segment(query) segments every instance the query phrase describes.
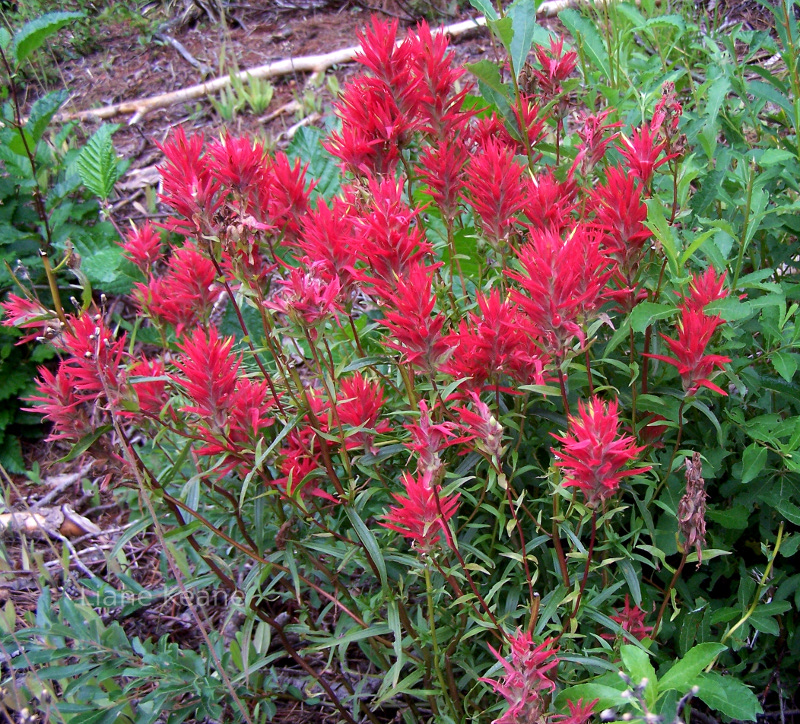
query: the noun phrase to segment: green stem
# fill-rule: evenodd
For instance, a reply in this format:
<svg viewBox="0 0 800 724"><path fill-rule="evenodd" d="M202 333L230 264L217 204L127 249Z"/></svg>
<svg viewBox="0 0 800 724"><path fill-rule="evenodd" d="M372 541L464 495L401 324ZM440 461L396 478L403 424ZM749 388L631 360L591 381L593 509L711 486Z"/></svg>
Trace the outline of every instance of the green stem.
<svg viewBox="0 0 800 724"><path fill-rule="evenodd" d="M660 607L652 632L654 639L658 634L662 620L671 596L671 592L680 576L688 557L688 551L685 548L679 566L675 571L671 580L664 593L664 598Z"/></svg>

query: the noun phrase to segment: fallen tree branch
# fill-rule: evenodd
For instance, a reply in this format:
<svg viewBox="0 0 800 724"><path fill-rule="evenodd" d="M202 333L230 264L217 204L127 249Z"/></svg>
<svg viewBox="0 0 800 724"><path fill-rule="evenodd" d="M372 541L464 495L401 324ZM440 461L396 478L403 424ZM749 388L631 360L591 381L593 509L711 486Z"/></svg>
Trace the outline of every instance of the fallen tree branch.
<svg viewBox="0 0 800 724"><path fill-rule="evenodd" d="M131 115L128 125L133 125L149 112L183 102L195 100L217 92L231 84L233 77L246 82L248 78L259 79L271 78L292 73L308 72L316 74L323 73L333 65L351 62L360 51L360 46L352 46L325 54L284 59L241 71L235 74L219 77L199 84L175 91L145 98L136 99L98 108L71 113L60 113L53 119L59 122L75 120L102 120L124 115ZM441 27L433 31L454 37L486 25L486 18L482 16ZM577 4L578 0L548 0L538 5L537 16L550 17L571 6ZM608 0L595 0L602 3Z"/></svg>

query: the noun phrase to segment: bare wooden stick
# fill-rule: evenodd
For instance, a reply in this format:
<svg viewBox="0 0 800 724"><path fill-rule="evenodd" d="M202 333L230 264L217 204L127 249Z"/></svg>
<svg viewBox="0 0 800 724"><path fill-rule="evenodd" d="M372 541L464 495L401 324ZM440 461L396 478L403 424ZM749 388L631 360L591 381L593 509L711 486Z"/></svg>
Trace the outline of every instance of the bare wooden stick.
<svg viewBox="0 0 800 724"><path fill-rule="evenodd" d="M246 82L248 78L263 79L300 72L323 73L333 65L351 62L360 50L360 46L352 46L329 53L284 59L241 71L235 74L216 78L199 84L168 93L123 102L99 108L72 113L63 113L56 115L54 120L61 122L92 119L101 120L124 115L132 115L129 124L134 124L151 111L208 96L230 85L233 77ZM486 25L486 18L482 16L435 29L434 33L444 33L453 37ZM579 0L547 0L539 5L537 13L541 17L553 16L562 10L576 4ZM595 0L595 2L605 2L608 0Z"/></svg>
<svg viewBox="0 0 800 724"><path fill-rule="evenodd" d="M134 114L131 123L139 121L147 112L204 97L216 92L231 84L231 75L213 79L206 82L172 92L141 99L135 99L95 109L86 110L74 113L64 113L56 115L55 120L61 122L73 120L107 119L122 115ZM275 61L264 65L241 71L233 76L245 82L250 78L265 79L298 72L321 73L336 64L351 62L360 50L360 46L353 46L325 54L306 56ZM481 17L447 26L438 30L452 36L456 36L485 25L485 18Z"/></svg>

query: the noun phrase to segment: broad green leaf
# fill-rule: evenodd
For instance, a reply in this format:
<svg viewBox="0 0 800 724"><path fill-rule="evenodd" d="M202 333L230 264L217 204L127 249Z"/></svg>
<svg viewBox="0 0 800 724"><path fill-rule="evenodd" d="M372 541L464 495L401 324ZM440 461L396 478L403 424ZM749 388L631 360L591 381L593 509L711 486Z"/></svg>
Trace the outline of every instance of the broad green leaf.
<svg viewBox="0 0 800 724"><path fill-rule="evenodd" d="M785 379L787 383L791 383L798 366L797 358L793 353L779 352L772 355L772 361L774 369Z"/></svg>
<svg viewBox="0 0 800 724"><path fill-rule="evenodd" d="M480 81L510 102L511 97L509 87L502 82L498 68L496 64L488 60L481 60L475 63L469 63L465 66L469 72L476 76Z"/></svg>
<svg viewBox="0 0 800 724"><path fill-rule="evenodd" d="M513 72L519 73L525 62L533 44L537 22L537 0L516 0L507 10L507 17L511 18L513 29L513 37L511 41L509 51L512 63Z"/></svg>
<svg viewBox="0 0 800 724"><path fill-rule="evenodd" d="M675 235L675 230L667 222L662 205L663 202L658 198L647 200L648 212L648 216L645 224L654 234L660 242L669 262L671 274L675 277L680 277L680 269L678 257L680 251Z"/></svg>
<svg viewBox="0 0 800 724"><path fill-rule="evenodd" d="M514 35L514 28L510 17L504 17L497 20L488 22L487 24L497 38L499 38L505 49L510 53Z"/></svg>
<svg viewBox="0 0 800 724"><path fill-rule="evenodd" d="M608 54L605 44L596 27L577 10L570 8L561 12L558 17L576 39L578 47L582 49L598 70L602 72L608 80L611 76Z"/></svg>
<svg viewBox="0 0 800 724"><path fill-rule="evenodd" d="M767 458L767 449L757 443L751 443L744 451L742 459L742 465L741 482L744 484L749 482L755 478L764 469Z"/></svg>
<svg viewBox="0 0 800 724"><path fill-rule="evenodd" d="M320 129L313 127L301 127L295 135L287 150L287 154L292 160L299 159L303 164L307 164L307 178L316 182L314 193L322 195L327 201L339 191L341 184L340 171L337 160L323 147L322 142L324 138L323 133Z"/></svg>
<svg viewBox="0 0 800 724"><path fill-rule="evenodd" d="M630 324L634 331L640 333L644 331L655 321L668 318L676 313L677 309L673 306L648 302L640 302L632 311L630 315Z"/></svg>
<svg viewBox="0 0 800 724"><path fill-rule="evenodd" d="M46 40L62 28L83 17L86 13L80 12L54 12L48 13L28 22L18 31L14 35L13 55L17 65L23 63L31 53L38 49Z"/></svg>
<svg viewBox="0 0 800 724"><path fill-rule="evenodd" d="M101 199L106 200L110 195L116 182L119 178L118 159L113 146L112 135L118 129L118 124L104 124L99 128L81 151L77 160L77 169L83 183L89 190Z"/></svg>
<svg viewBox="0 0 800 724"><path fill-rule="evenodd" d="M800 525L800 507L788 500L783 499L778 502L776 508L780 514L792 523L796 525Z"/></svg>
<svg viewBox="0 0 800 724"><path fill-rule="evenodd" d="M732 676L724 676L714 672L700 674L695 682L699 687L698 697L713 710L717 711L733 719L744 721L755 721L757 717L763 710L755 694L739 680Z"/></svg>
<svg viewBox="0 0 800 724"><path fill-rule="evenodd" d="M657 678L655 670L650 660L648 653L638 647L629 645L623 645L620 652L623 664L626 671L636 686L641 685L642 681L646 679L645 695L648 706L653 709L657 700L659 691L657 685Z"/></svg>
<svg viewBox="0 0 800 724"><path fill-rule="evenodd" d="M747 89L755 97L765 101L773 103L783 109L792 118L794 113L794 108L790 98L780 92L775 88L762 81L752 80L747 82Z"/></svg>
<svg viewBox="0 0 800 724"><path fill-rule="evenodd" d="M53 116L63 104L69 96L68 92L64 90L49 93L35 102L32 107L25 127L34 143L38 143L51 120Z"/></svg>
<svg viewBox="0 0 800 724"><path fill-rule="evenodd" d="M697 676L723 651L727 649L725 645L718 643L702 643L695 646L686 653L684 657L676 662L659 681L659 691L663 692L671 689L675 689L682 694L686 693L695 685Z"/></svg>

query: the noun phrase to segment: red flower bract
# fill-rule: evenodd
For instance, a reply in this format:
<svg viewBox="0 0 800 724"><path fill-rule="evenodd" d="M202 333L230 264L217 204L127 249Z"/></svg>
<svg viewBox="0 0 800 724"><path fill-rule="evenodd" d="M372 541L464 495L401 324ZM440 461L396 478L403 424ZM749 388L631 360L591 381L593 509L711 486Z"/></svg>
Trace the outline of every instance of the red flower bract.
<svg viewBox="0 0 800 724"><path fill-rule="evenodd" d="M614 494L623 478L649 471L652 465L633 469L626 469L627 465L638 456L645 447L637 447L632 436L619 435L618 404L616 400L607 404L597 397L593 397L588 404L578 402L579 416L569 415L569 431L564 435L552 435L563 445L563 449L553 451L558 460L556 464L565 474L565 486L574 486L583 490L590 505Z"/></svg>
<svg viewBox="0 0 800 724"><path fill-rule="evenodd" d="M430 475L426 472L416 477L408 473L403 473L403 481L406 495L396 494L392 496L398 504L390 509L381 525L397 532L410 539L421 553L429 553L440 540L440 534L444 535L448 545L452 545L452 535L447 522L455 515L458 504L459 494L447 496L442 495L440 485L431 485Z"/></svg>

